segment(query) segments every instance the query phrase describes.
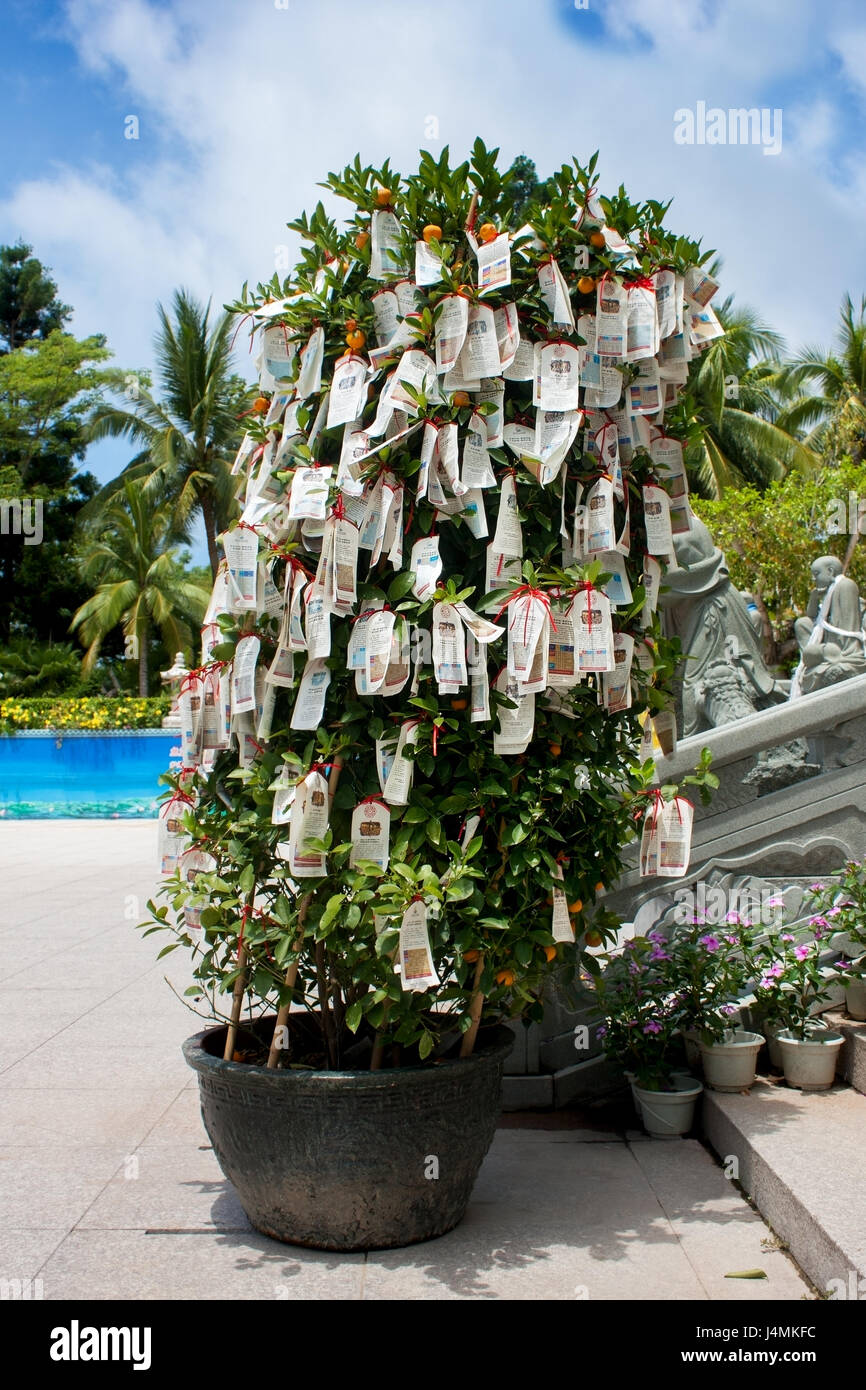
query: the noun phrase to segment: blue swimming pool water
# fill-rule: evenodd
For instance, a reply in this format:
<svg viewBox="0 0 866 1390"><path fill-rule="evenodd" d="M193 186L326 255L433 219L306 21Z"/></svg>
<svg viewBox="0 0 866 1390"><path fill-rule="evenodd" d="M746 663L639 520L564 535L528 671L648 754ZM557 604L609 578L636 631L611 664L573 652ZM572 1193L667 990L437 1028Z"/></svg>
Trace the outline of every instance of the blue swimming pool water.
<svg viewBox="0 0 866 1390"><path fill-rule="evenodd" d="M156 816L160 774L168 770L177 746L178 734L161 730L95 733L64 732L28 732L0 737L0 818L86 817L135 818Z"/></svg>

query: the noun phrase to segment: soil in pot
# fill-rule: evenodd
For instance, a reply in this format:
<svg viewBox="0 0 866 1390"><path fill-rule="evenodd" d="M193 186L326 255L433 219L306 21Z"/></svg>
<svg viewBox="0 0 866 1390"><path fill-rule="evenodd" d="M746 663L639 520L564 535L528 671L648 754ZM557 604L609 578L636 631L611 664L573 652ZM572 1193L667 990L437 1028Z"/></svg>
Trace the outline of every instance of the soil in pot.
<svg viewBox="0 0 866 1390"><path fill-rule="evenodd" d="M461 1221L483 1158L492 1142L499 1111L502 1065L515 1040L511 1030L496 1027L480 1031L475 1053L465 1060L451 1055L429 1064L370 1070L327 1071L296 1064L279 1070L221 1059L226 1029L213 1029L184 1043L185 1060L198 1072L203 1121L218 1160L255 1228L279 1240L316 1248L349 1251L403 1246L443 1234ZM238 1052L251 1051L273 1032L273 1017L238 1039Z"/></svg>
<svg viewBox="0 0 866 1390"><path fill-rule="evenodd" d="M726 1033L721 1041L710 1045L702 1044L704 1082L712 1089L724 1093L734 1093L748 1090L755 1082L757 1057L765 1039L761 1034L743 1031L731 1031Z"/></svg>
<svg viewBox="0 0 866 1390"><path fill-rule="evenodd" d="M782 1054L786 1082L789 1086L806 1091L817 1091L828 1090L834 1084L836 1064L844 1039L841 1034L828 1029L816 1029L804 1039L795 1038L789 1030L782 1030L777 1036Z"/></svg>

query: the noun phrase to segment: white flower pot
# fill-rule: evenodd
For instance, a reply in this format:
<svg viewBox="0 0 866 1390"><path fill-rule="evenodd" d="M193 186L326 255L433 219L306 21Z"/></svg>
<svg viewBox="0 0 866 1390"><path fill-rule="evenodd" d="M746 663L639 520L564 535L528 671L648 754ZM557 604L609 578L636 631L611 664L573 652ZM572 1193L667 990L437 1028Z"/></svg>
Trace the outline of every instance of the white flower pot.
<svg viewBox="0 0 866 1390"><path fill-rule="evenodd" d="M783 1062L781 1049L778 1039L779 1028L774 1025L766 1024L763 1029L763 1035L767 1044L770 1063L772 1067L778 1070L783 1070Z"/></svg>
<svg viewBox="0 0 866 1390"><path fill-rule="evenodd" d="M635 1085L634 1092L640 1115L647 1133L656 1138L672 1138L684 1135L692 1128L696 1103L703 1089L702 1083L684 1074L677 1074L672 1077L673 1091L647 1090Z"/></svg>
<svg viewBox="0 0 866 1390"><path fill-rule="evenodd" d="M805 1039L799 1039L793 1036L789 1029L779 1032L778 1041L782 1054L785 1079L789 1086L806 1091L820 1091L829 1089L834 1082L838 1053L845 1040L841 1034L828 1029L821 1029L812 1033Z"/></svg>
<svg viewBox="0 0 866 1390"><path fill-rule="evenodd" d="M866 1021L866 979L853 979L846 985L846 1009L849 1016L853 1019L859 1021Z"/></svg>
<svg viewBox="0 0 866 1390"><path fill-rule="evenodd" d="M756 1033L743 1031L728 1031L721 1042L708 1045L702 1044L703 1070L705 1083L714 1090L727 1093L741 1092L751 1087L755 1080L757 1057L764 1040L762 1036Z"/></svg>

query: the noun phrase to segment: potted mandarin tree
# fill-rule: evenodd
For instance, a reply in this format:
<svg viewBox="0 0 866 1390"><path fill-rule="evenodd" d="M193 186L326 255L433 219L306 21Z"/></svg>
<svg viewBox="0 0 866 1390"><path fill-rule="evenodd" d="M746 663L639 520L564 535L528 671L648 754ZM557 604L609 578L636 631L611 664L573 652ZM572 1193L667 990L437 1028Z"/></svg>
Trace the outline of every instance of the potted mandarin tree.
<svg viewBox="0 0 866 1390"><path fill-rule="evenodd" d="M202 662L181 690L185 768L168 792L160 823L165 890L148 927L193 950L195 982L187 993L215 1024L186 1043L215 1152L256 1227L282 1240L342 1250L398 1245L440 1234L459 1221L495 1126L506 1018L540 1019L547 973L581 955L602 885L614 883L647 799L653 741L670 737L670 689L678 648L662 638L655 603L686 496L681 441L661 426L713 324L700 247L665 230L663 205L600 197L594 186L596 159L566 166L518 213L512 176L480 142L457 168L425 152L412 175L352 164L324 185L351 206L341 227L320 206L291 225L304 243L295 274L248 289L234 306L259 353L260 384L236 464L241 520L221 538L225 556L203 628Z"/></svg>

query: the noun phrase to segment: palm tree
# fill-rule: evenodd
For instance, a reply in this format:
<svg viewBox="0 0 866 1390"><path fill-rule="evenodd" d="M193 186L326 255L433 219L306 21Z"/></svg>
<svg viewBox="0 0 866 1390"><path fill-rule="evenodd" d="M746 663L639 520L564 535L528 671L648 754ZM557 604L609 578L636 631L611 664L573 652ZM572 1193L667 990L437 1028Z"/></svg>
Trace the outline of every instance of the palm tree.
<svg viewBox="0 0 866 1390"><path fill-rule="evenodd" d="M862 297L856 312L850 294L843 298L835 348L828 351L820 347L806 347L782 370L780 382L786 401L781 418L786 427L800 431L808 430L805 441L831 461L843 453L849 453L855 461L862 461L866 452L866 296Z"/></svg>
<svg viewBox="0 0 866 1390"><path fill-rule="evenodd" d="M204 307L183 289L174 293L171 318L162 305L158 305L159 327L155 341L158 378L163 398L156 400L149 390L140 387L131 409L103 404L96 409L90 421L90 437L124 436L144 446L119 477L105 486L85 509L85 516L97 516L109 498L127 480L144 480L145 495L153 499L166 496L172 501L175 523L182 528L197 511L203 519L212 574L216 574L219 558L215 539L230 521L234 507L233 486L229 468L240 437L239 417L250 389L231 370L231 316L222 313L212 324L210 302Z"/></svg>
<svg viewBox="0 0 866 1390"><path fill-rule="evenodd" d="M734 307L730 297L716 310L726 335L713 341L693 365L683 400L684 421L692 437L685 456L699 494L718 498L726 487L749 483L762 490L775 478L780 478L793 469L811 472L818 462L811 450L780 419L779 386L783 340L748 307Z"/></svg>
<svg viewBox="0 0 866 1390"><path fill-rule="evenodd" d="M87 649L83 664L85 674L91 670L106 636L121 623L129 650L138 660L140 696L149 693L148 645L153 628L158 629L169 652L183 649L190 639L189 623L200 624L210 594L200 581L186 576L178 560L177 543L184 538L177 530L170 508L154 506L145 486L125 480L120 491L108 500L97 530L86 535L79 564L83 580L95 588L91 597L76 610L69 631L78 631Z"/></svg>

